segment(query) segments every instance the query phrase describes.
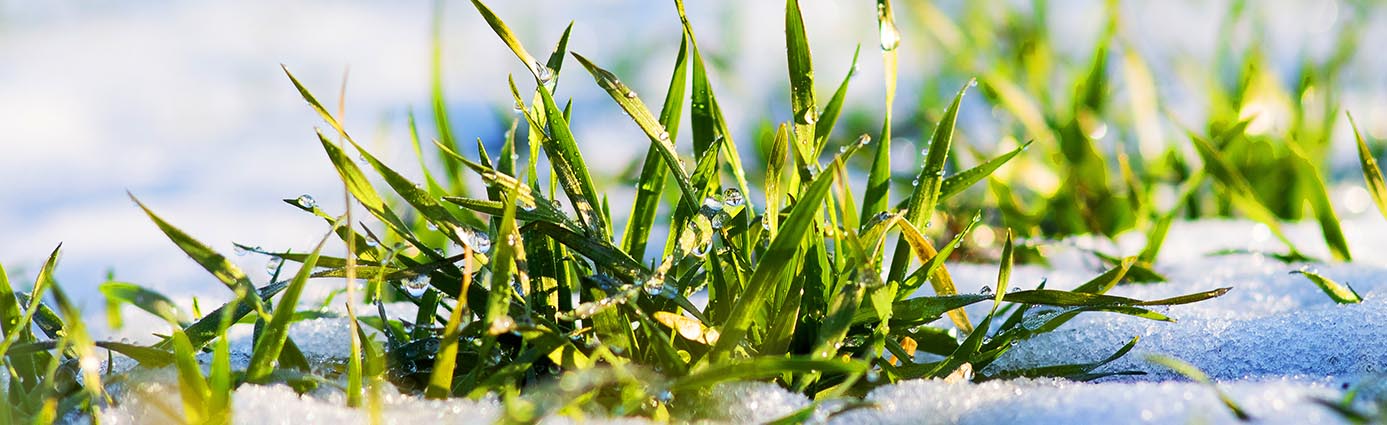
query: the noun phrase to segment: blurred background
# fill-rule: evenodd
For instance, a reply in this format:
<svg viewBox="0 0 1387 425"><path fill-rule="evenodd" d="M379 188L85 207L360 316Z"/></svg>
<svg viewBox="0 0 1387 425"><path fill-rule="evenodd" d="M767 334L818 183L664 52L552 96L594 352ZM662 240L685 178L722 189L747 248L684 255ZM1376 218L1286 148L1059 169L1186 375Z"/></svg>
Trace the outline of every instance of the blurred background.
<svg viewBox="0 0 1387 425"><path fill-rule="evenodd" d="M336 100L345 75L346 128L389 163L418 176L405 122L413 110L425 138L434 138L429 86L433 17L441 9L444 88L455 135L470 154L477 138L494 150L514 116L505 78L527 72L467 2L326 0L229 2L0 0L0 260L18 286L28 286L48 253L61 241L64 253L56 277L93 317L104 303L95 289L111 272L116 279L146 285L183 303L192 297L221 301L230 294L175 248L125 195L130 191L169 221L229 255L233 241L273 249L306 249L326 230L321 221L279 201L309 193L328 211L342 210L342 188L313 133L323 123L308 109L279 67L284 64L325 102ZM1240 7L1225 1L1122 1L1106 73L1120 81L1129 55L1147 65L1164 120L1137 136L1134 122L1116 119L1091 137L1112 144L1157 134L1131 149L1159 153L1164 143L1188 145L1179 123L1201 129L1218 112L1211 94L1231 85L1266 84L1266 99L1241 100L1233 114L1255 119L1248 131L1289 131L1296 112L1329 98L1340 107L1324 124L1330 177L1359 179L1344 109L1352 110L1369 140L1387 137L1387 57L1376 52L1387 39L1387 13L1375 4L1352 1L1273 0ZM1103 1L900 1L894 6L902 34L899 90L894 109L899 173L914 170L919 143L951 96L970 76L1010 78L1043 105L1073 92L1073 80L1087 69L1108 22ZM489 2L535 54L547 53L570 22L574 22L570 48L612 71L653 104L665 90L681 33L673 2L641 0L548 1L508 0ZM740 143L749 144L789 117L782 2L768 1L690 1L688 12L705 56L711 56L712 82ZM834 141L847 141L879 127L884 90L875 4L867 1L802 0L822 100L850 70L855 47L862 49ZM578 66L567 67L557 93L575 102L574 128L590 167L610 189L613 217L624 217L633 192L614 183L638 168L649 142ZM985 96L971 96L961 114L960 137L988 155L1028 137L1008 111ZM266 257L231 257L258 283L266 282ZM1333 195L1349 205L1348 216L1368 208L1366 194L1345 189ZM1331 89L1335 96L1304 95L1307 74ZM1111 104L1123 107L1132 95L1122 83L1113 83ZM1005 71L1016 62L1035 68L1023 72ZM687 153L687 131L676 142Z"/></svg>

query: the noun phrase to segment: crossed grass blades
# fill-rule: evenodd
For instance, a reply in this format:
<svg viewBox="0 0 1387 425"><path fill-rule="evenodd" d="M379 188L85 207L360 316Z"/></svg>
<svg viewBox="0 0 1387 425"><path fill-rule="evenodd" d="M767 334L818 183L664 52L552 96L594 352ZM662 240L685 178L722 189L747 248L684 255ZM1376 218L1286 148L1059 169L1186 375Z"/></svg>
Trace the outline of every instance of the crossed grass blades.
<svg viewBox="0 0 1387 425"><path fill-rule="evenodd" d="M330 225L323 240L309 253L273 252L238 244L238 250L254 251L276 259L271 285L257 287L227 259L139 203L164 234L234 294L234 300L206 314L189 314L166 297L132 283L107 282L102 287L119 322L119 305L130 304L166 320L171 329L161 342L150 346L92 340L51 274L58 257L56 249L29 292L16 292L0 269L0 357L10 377L3 389L0 421L49 423L119 403L106 388L124 382L123 397L140 396L130 372L103 371L98 348L137 360L141 369L172 366L177 371L179 406L146 396L170 421L227 423L232 391L242 384L286 383L301 391L330 386L347 394L346 401L381 421L382 383L431 398L498 396L504 401L503 422L532 422L548 414L640 415L667 421L719 417L716 408L703 407L712 387L728 381L767 380L812 397L815 405L785 417L784 423L810 419L814 407L834 399L852 399L874 387L915 377L978 381L1026 376L1061 376L1082 381L1129 372L1098 369L1133 349L1135 338L1104 360L1002 371L988 367L1018 341L1053 330L1082 312L1118 313L1152 320L1174 321L1153 308L1202 301L1225 293L1228 287L1161 300L1139 300L1105 294L1118 284L1144 283L1163 279L1153 265L1172 220L1234 213L1265 223L1288 251L1273 255L1289 262L1309 259L1286 240L1278 225L1309 204L1335 260L1351 259L1316 164L1324 164L1335 108L1295 109L1297 123L1286 135L1249 131L1246 101L1280 88L1269 84L1254 50L1244 54L1239 83L1213 82L1206 136L1188 131L1205 171L1190 165L1182 149L1144 147L1161 135L1151 75L1138 55L1125 51L1122 73L1134 93L1130 110L1109 106L1107 65L1112 42L1121 42L1116 6L1068 105L1047 94L1036 60L1051 60L1044 20L1007 15L1016 43L992 43L976 31L965 31L925 2L913 9L954 66L930 80L965 82L942 111L892 123L897 58L901 40L890 1L877 1L882 61L887 79L884 111L874 143L868 134L835 142L850 70L825 104L814 96L815 74L799 5L788 0L784 17L793 119L767 133L753 161L744 161L719 105L705 62L681 2L675 1L682 29L673 71L659 113L613 73L569 49L566 32L544 60L539 59L479 0L472 4L527 69L535 84L527 103L514 79L508 82L519 115L496 156L479 143L475 159L468 158L450 127L441 83L441 41L436 20L431 101L438 140L423 145L411 118L412 141L425 181L414 183L355 142L337 118L286 70L301 95L332 130L317 136L351 199L379 223L356 230L349 210L338 215L322 210L310 196L285 201ZM649 139L623 233L615 232L607 198L596 187L571 130L572 105L555 99L559 78L569 55L610 95ZM1136 257L1093 253L1112 267L1069 292L1044 288L1014 290L1009 271L1015 262L1045 262L1037 241L1078 233L1112 234L1135 229L1148 235L1148 245ZM354 292L347 291L347 318L353 332L347 362L309 361L286 331L295 320L333 315L328 303L299 311L304 287L313 279L364 280L364 300L375 315L354 311ZM1013 114L998 126L1034 136L1038 154L1019 143L989 159L953 136L962 99L977 77L986 100ZM915 122L934 122L917 175L892 176L890 132ZM944 262L961 249L970 259L995 258L1000 274L990 294L958 294ZM1324 96L1334 106L1336 72L1355 49L1357 25L1343 28L1339 53L1324 64L1306 63L1301 96ZM1116 163L1093 141L1097 128L1110 118L1130 122L1143 146L1118 153ZM1365 139L1357 137L1367 188L1387 216L1387 188ZM254 326L250 364L233 368L228 330L233 326ZM971 252L963 245L978 227L1004 235L1000 253ZM1062 187L1043 187L999 172L1005 164L1062 177ZM1357 292L1306 269L1303 273L1338 302L1358 302ZM693 163L674 145L687 104ZM1178 201L1165 209L1153 205L1157 186L1178 185ZM385 302L406 301L419 306L415 317L389 317ZM867 187L853 188L853 159L863 149ZM992 300L992 308L979 321L965 315L962 307ZM349 247L344 258L319 254L330 239ZM663 245L650 246L651 229L664 224L670 230ZM1247 175L1291 176L1294 189ZM961 196L984 179L992 197ZM972 154L976 166L949 154L961 145ZM285 263L300 263L292 279L278 279ZM484 192L467 187L468 173L481 176ZM982 210L999 210L1003 225L983 218ZM426 165L431 156L445 166L437 176ZM662 254L651 264L638 260L653 249ZM207 370L196 357L199 352L212 352ZM667 221L656 219L663 204L672 210ZM903 200L890 195L912 181ZM516 135L526 134L526 162ZM1241 18L1242 4L1235 4L1230 22ZM964 28L986 28L990 23L963 22ZM1005 50L1026 43L1025 55Z"/></svg>

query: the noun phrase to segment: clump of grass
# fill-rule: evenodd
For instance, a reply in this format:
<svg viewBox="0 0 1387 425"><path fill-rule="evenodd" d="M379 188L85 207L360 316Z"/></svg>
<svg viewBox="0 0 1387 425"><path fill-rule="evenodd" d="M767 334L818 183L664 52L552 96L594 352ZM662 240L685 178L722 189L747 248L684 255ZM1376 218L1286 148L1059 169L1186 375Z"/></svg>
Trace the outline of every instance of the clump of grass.
<svg viewBox="0 0 1387 425"><path fill-rule="evenodd" d="M1110 48L1123 42L1114 4L1090 59L1071 73L1073 96L1050 95L1051 52L1042 7L1031 17L1007 14L1008 43L993 43L985 22L965 22L966 32L926 3L912 9L948 54L945 75L928 77L938 96L924 96L923 111L892 121L901 33L890 0L876 1L886 92L880 130L839 122L852 70L825 104L816 95L810 43L797 0L787 0L784 18L792 119L769 131L755 160L745 162L715 94L715 85L681 1L677 1L680 45L659 111L602 65L568 49L570 30L541 61L483 2L471 3L531 76L506 82L519 113L497 154L463 148L450 124L441 82L441 42L435 21L431 109L438 137L432 147L422 143L412 116L409 129L424 181L414 182L356 142L334 114L285 68L291 83L332 131L316 135L349 196L348 211L326 212L307 196L285 201L329 223L324 239L308 253L274 252L237 245L299 267L294 277L259 287L220 254L139 204L166 236L235 295L232 301L208 313L189 316L166 297L137 285L109 282L101 288L114 305L132 304L169 322L170 333L151 347L91 340L51 276L56 250L29 294L15 292L0 269L0 357L11 375L0 420L49 422L71 412L93 413L112 402L103 385L125 375L97 373L96 347L118 352L148 367L172 366L178 373L181 408L162 407L169 420L221 424L231 419L230 394L241 384L287 383L301 390L332 385L379 422L382 383L430 398L501 396L507 422L532 422L549 415L638 415L666 421L718 417L702 403L717 384L740 380L767 380L820 401L862 395L875 387L908 379L982 380L1042 376L1087 380L1137 372L1101 369L1136 346L1136 337L1104 359L1010 370L988 368L1018 342L1054 330L1081 313L1102 312L1173 322L1153 307L1197 302L1226 294L1226 287L1160 300L1140 300L1106 294L1119 283L1163 281L1155 263L1170 224L1180 218L1241 214L1264 224L1286 245L1285 261L1310 261L1284 236L1279 223L1311 212L1335 260L1352 259L1316 164L1324 164L1335 108L1295 110L1296 124L1284 134L1265 133L1245 111L1258 99L1276 91L1256 50L1245 52L1236 85L1216 77L1208 91L1212 110L1204 131L1187 134L1208 175L1192 166L1179 146L1160 146L1162 119L1149 68L1131 49L1124 49L1121 70L1134 95L1126 108L1111 103ZM554 92L570 55L646 136L648 144L622 231L569 126L576 106ZM1110 268L1072 290L1028 289L1010 279L1013 264L1045 261L1036 241L1082 233L1111 236L1141 230L1149 241L1136 257L1095 253ZM314 279L347 279L347 318L353 339L345 368L316 368L288 335L292 322L324 313L298 310L304 288ZM964 98L972 90L1013 116L996 126L1035 141L1010 144L989 156L955 130ZM947 264L958 252L998 264L999 280L982 294L958 293ZM1331 87L1358 30L1349 25L1337 55L1322 64L1306 64L1297 94L1335 100ZM918 129L927 139L918 174L891 176L892 133ZM254 325L249 366L232 370L229 328ZM1125 121L1134 128L1141 147L1111 151L1098 143L1107 127ZM1360 157L1371 194L1387 215L1381 174L1360 135ZM967 253L974 231L1003 236L998 255ZM1049 189L1005 171L1011 166L1039 170L1064 182ZM387 316L387 301L417 304L415 317ZM1177 185L1174 205L1154 206L1158 188ZM991 309L981 319L967 317L962 307L990 301ZM1349 299L1331 280L1306 273L1332 296ZM355 229L350 205L361 205L373 222ZM853 188L854 163L866 163L866 187ZM347 245L345 257L321 255L326 243ZM194 355L209 348L213 359L205 372ZM658 224L670 229L664 241L650 239ZM1185 372L1183 363L1158 357L1154 361ZM787 421L808 419L813 407L786 417ZM692 146L674 144L686 126ZM485 188L468 187L470 173L481 177ZM979 197L969 189L981 182L991 196ZM50 291L61 315L41 300ZM651 249L661 252L654 263L641 261ZM353 292L364 281L361 305ZM373 304L374 316L355 309Z"/></svg>

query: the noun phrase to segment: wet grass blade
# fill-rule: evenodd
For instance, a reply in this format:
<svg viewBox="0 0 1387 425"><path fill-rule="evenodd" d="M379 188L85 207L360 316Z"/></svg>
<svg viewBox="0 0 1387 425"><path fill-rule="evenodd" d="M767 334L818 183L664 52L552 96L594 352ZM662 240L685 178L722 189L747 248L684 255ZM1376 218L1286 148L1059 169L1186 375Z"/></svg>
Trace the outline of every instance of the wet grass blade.
<svg viewBox="0 0 1387 425"><path fill-rule="evenodd" d="M817 142L815 127L818 114L814 91L812 61L801 11L797 0L787 0L785 8L785 23L786 45L791 96L791 104L794 121L795 140L802 145L802 149L810 153L810 157L815 157L822 148Z"/></svg>
<svg viewBox="0 0 1387 425"><path fill-rule="evenodd" d="M552 71L546 64L539 61L528 52L508 27L493 11L478 0L471 1L487 23L493 30L531 72L540 84L546 84L553 79Z"/></svg>
<svg viewBox="0 0 1387 425"><path fill-rule="evenodd" d="M286 288L255 345L246 373L247 380L254 382L268 377L274 370L274 365L280 358L288 337L288 329L294 315L296 306L305 286L313 271L318 256L331 233L328 234L317 245L303 265Z"/></svg>
<svg viewBox="0 0 1387 425"><path fill-rule="evenodd" d="M1229 194L1230 202L1249 218L1265 225L1291 252L1291 256L1297 256L1299 252L1284 233L1276 215L1257 198L1252 187L1245 177L1235 169L1209 141L1192 134L1190 137L1198 152L1206 164L1206 168L1216 181L1222 185Z"/></svg>
<svg viewBox="0 0 1387 425"><path fill-rule="evenodd" d="M238 298L247 299L253 309L263 316L265 315L263 304L256 294L256 289L247 276L237 267L220 254L164 220L157 215L131 194L128 195L137 204L165 235L169 237L181 250L235 293Z"/></svg>
<svg viewBox="0 0 1387 425"><path fill-rule="evenodd" d="M1305 180L1302 185L1309 191L1305 195L1320 226L1322 235L1334 259L1345 262L1352 261L1352 257L1337 215L1333 208L1325 182L1317 168L1306 155L1293 145L1289 145L1292 151L1290 160L1297 164L1296 168L1300 170L1301 178Z"/></svg>
<svg viewBox="0 0 1387 425"><path fill-rule="evenodd" d="M176 321L186 327L188 319L177 307L174 302L162 294L135 284L111 281L101 284L98 289L107 299L122 303L127 303L161 318L176 320Z"/></svg>
<svg viewBox="0 0 1387 425"><path fill-rule="evenodd" d="M1243 422L1254 420L1253 418L1229 396L1223 391L1203 372L1193 365L1175 358L1156 354L1147 354L1146 361L1167 368L1196 382L1210 386L1233 415Z"/></svg>
<svg viewBox="0 0 1387 425"><path fill-rule="evenodd" d="M991 175L997 169L1028 148L1032 142L1027 142L1016 149L1001 155L972 168L955 174L945 179L942 183L939 190L939 201L946 200L968 188L979 181Z"/></svg>
<svg viewBox="0 0 1387 425"><path fill-rule="evenodd" d="M677 124L678 114L683 99L684 52L682 47L680 53L664 108L658 121L633 90L628 87L610 72L597 66L584 57L576 53L571 53L593 76L596 81L638 125L651 141L652 151L658 154L673 175L676 183L683 194L683 202L690 208L696 208L696 193L690 182L688 174L682 167L673 143L674 134L669 131L671 124Z"/></svg>
<svg viewBox="0 0 1387 425"><path fill-rule="evenodd" d="M863 198L861 217L871 217L888 209L890 188L892 132L892 112L896 92L898 68L898 57L897 48L900 42L900 34L895 24L893 9L889 0L877 0L877 15L880 34L885 82L884 104L882 109L883 121L872 163L868 176L867 185Z"/></svg>
<svg viewBox="0 0 1387 425"><path fill-rule="evenodd" d="M1323 292L1337 303L1342 304L1356 304L1362 302L1362 297L1352 288L1325 277L1307 268L1304 268L1299 270L1291 271L1290 274L1299 274L1304 276L1322 290Z"/></svg>
<svg viewBox="0 0 1387 425"><path fill-rule="evenodd" d="M958 92L935 128L925 159L924 165L914 183L915 189L908 201L905 219L917 228L924 228L931 218L935 209L944 176L944 168L952 141L959 107L966 90L975 83L970 79ZM888 276L888 281L901 281L910 262L907 244L898 244L891 262L890 272Z"/></svg>
<svg viewBox="0 0 1387 425"><path fill-rule="evenodd" d="M1358 155L1360 160L1360 164L1368 190L1375 204L1384 217L1387 218L1387 185L1384 181L1383 173L1357 126L1351 114L1347 115L1354 131Z"/></svg>
<svg viewBox="0 0 1387 425"><path fill-rule="evenodd" d="M795 256L795 252L807 235L812 234L813 223L818 220L824 199L834 178L834 173L825 172L819 174L808 187L792 208L790 214L749 278L741 297L736 301L723 326L719 340L710 356L715 364L728 359L733 349L742 342L752 321L756 309L761 307L770 294L770 287L790 271L785 267Z"/></svg>
<svg viewBox="0 0 1387 425"><path fill-rule="evenodd" d="M978 220L971 221L969 226L959 233L954 240L947 243L942 250L936 251L926 237L911 223L902 219L898 224L901 234L901 241L905 243L925 265L921 269L922 274L915 285L909 284L909 278L902 286L902 291L898 294L897 299L907 297L917 289L920 282L929 281L936 294L940 296L954 295L958 293L951 277L944 263L976 224ZM949 313L951 319L959 329L967 332L972 330L972 326L965 311L960 308Z"/></svg>
<svg viewBox="0 0 1387 425"><path fill-rule="evenodd" d="M686 94L687 76L687 40L681 36L681 41L670 83L660 115L659 123L670 146L666 146L658 136L651 141L637 184L637 192L622 240L622 247L630 255L638 258L644 256L650 230L654 224L667 176L674 167L678 167L680 171L675 171L676 183L684 173L672 146L676 139ZM687 177L683 177L686 183L680 185L685 197L692 197L692 187L687 185ZM620 103L622 99L613 98Z"/></svg>

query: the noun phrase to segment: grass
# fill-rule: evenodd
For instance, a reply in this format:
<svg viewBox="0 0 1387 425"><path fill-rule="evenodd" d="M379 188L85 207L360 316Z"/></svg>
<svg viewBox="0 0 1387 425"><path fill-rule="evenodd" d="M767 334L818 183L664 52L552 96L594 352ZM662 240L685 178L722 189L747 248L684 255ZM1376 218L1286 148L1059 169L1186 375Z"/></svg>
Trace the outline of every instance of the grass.
<svg viewBox="0 0 1387 425"><path fill-rule="evenodd" d="M17 292L0 269L0 355L9 374L0 422L51 422L71 414L88 415L114 403L104 384L128 375L100 370L99 348L132 358L146 368L174 367L182 405L164 407L170 420L225 424L233 415L229 394L242 384L286 383L300 390L331 386L379 423L383 382L428 398L500 396L505 402L503 422L533 422L548 415L615 414L683 421L719 417L705 402L719 383L764 380L819 400L859 397L876 387L910 379L984 380L1044 376L1086 380L1136 372L1101 368L1134 348L1136 337L1102 360L997 371L987 368L1018 342L1056 329L1079 314L1102 313L1173 322L1159 307L1204 301L1228 292L1224 287L1156 301L1107 295L1117 285L1163 281L1156 260L1168 228L1176 219L1240 215L1265 224L1285 247L1273 256L1288 261L1314 261L1286 238L1280 223L1310 217L1319 223L1333 262L1352 259L1326 188L1327 145L1338 115L1336 77L1355 50L1358 25L1344 25L1337 53L1323 62L1306 61L1296 88L1276 85L1256 47L1235 53L1229 36L1218 41L1230 64L1207 76L1208 120L1180 137L1190 144L1162 144L1165 125L1186 126L1163 113L1147 64L1132 49L1111 50L1128 44L1113 3L1088 62L1057 68L1073 94L1051 91L1053 52L1042 8L1005 14L1000 34L970 4L958 23L926 3L910 8L909 21L936 41L948 63L942 75L906 76L957 92L950 98L923 96L907 120L893 120L898 55L906 52L890 0L876 2L886 86L880 128L839 121L852 70L824 104L816 96L815 67L800 4L787 0L784 15L791 117L754 143L737 143L715 95L716 83L680 0L679 50L658 113L618 75L569 48L568 29L542 62L484 2L471 3L531 76L507 82L519 113L497 156L464 147L450 125L442 84L440 22L435 21L431 103L437 137L432 146L422 142L414 119L409 122L423 182L413 181L355 141L334 113L285 67L289 81L330 130L317 136L352 205L361 205L371 222L356 229L352 211L327 212L305 196L286 202L329 223L323 241L304 254L239 247L298 265L293 277L258 287L226 258L137 201L157 227L235 296L212 312L191 315L164 296L134 284L109 281L100 288L115 307L128 303L169 323L163 342L147 346L92 340L52 277L56 249L29 293ZM554 93L570 56L631 119L650 143L635 180L631 211L617 217L588 166L570 125L576 106ZM1010 280L1015 263L1045 263L1040 244L1075 234L1115 235L1135 231L1149 236L1139 256L1095 255L1110 267L1071 291ZM344 368L324 368L307 360L287 332L293 322L322 313L300 309L303 290L314 279L344 279L352 345ZM1007 113L993 124L1009 141L992 156L956 129L967 94ZM1248 110L1260 99L1279 96L1319 97L1323 109L1293 108L1294 123L1283 132L1267 131ZM999 277L989 294L960 293L947 269L958 257L997 263ZM916 174L892 177L892 134L908 131L928 134ZM1358 150L1368 190L1387 217L1383 176L1355 123ZM233 371L228 329L254 326L249 365ZM1337 302L1358 302L1358 293L1310 271L1302 272ZM970 231L1002 236L999 255L973 245ZM387 301L418 304L416 317L387 316ZM1115 104L1112 67L1120 68L1130 105ZM1098 142L1100 128L1122 127L1118 146ZM987 301L992 307L980 319L967 316L962 307ZM676 146L686 104L691 147ZM1190 376L1203 376L1172 358L1151 359ZM327 243L346 245L344 258L320 254ZM1156 205L1161 189L1179 193L1171 205ZM1049 186L1025 173L1051 175L1063 184ZM670 229L666 241L650 240L657 225ZM480 176L485 188L467 187L468 173ZM808 420L808 409L784 418L788 423ZM195 357L201 350L213 353L207 369ZM661 250L656 262L641 261L652 248ZM854 175L866 175L865 187L853 188ZM41 301L50 292L57 309ZM705 293L705 306L689 299ZM1237 5L1228 20L1242 19Z"/></svg>

